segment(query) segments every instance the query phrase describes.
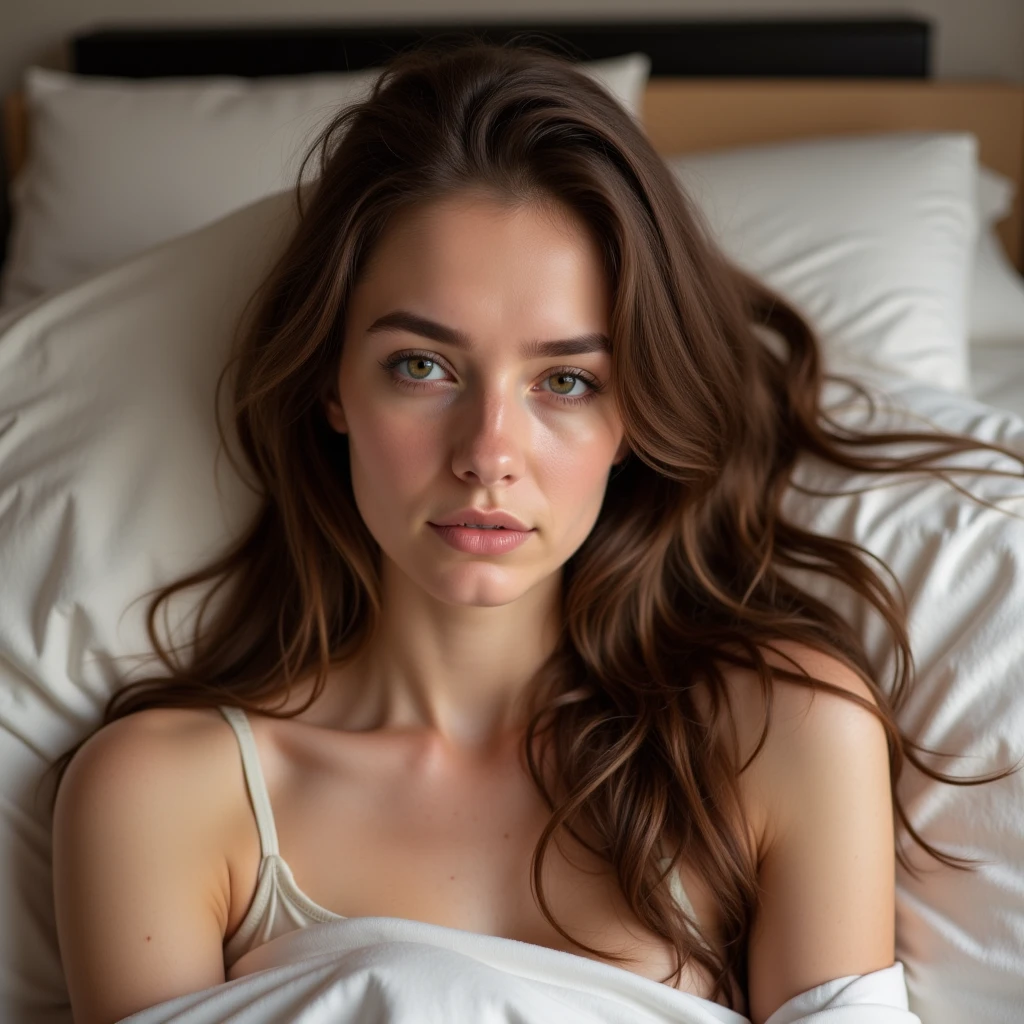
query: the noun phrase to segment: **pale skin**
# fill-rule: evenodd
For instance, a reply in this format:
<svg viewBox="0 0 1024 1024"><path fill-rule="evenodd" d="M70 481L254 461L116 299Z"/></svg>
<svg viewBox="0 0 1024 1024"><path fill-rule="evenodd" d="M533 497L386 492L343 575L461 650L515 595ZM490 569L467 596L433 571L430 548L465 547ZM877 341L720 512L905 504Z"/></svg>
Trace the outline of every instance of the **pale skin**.
<svg viewBox="0 0 1024 1024"><path fill-rule="evenodd" d="M320 700L295 720L250 715L285 857L304 893L343 916L395 916L580 952L552 928L530 895L528 863L548 814L519 756L524 686L555 643L561 568L594 526L611 469L628 451L612 395L610 355L598 346L568 356L525 350L529 344L608 334L608 292L595 239L566 212L537 205L512 207L486 195L466 194L421 207L394 223L380 242L348 308L337 393L324 404L330 425L348 438L356 503L384 555L384 620L361 662L338 668ZM161 1001L224 982L223 944L240 926L255 892L260 847L234 735L218 711L161 709L138 713L101 729L74 758L59 791L54 820L54 890L60 948L76 1024L108 1024ZM887 747L880 723L849 701L779 681L767 745L740 781L750 834L757 847L762 898L749 944L749 1017L759 1024L790 997L832 978L878 970L894 962L894 844ZM631 914L608 869L567 839L548 852L544 888L559 923L588 944L632 957L620 967L661 981L673 970L671 949ZM444 546L427 523L466 506L504 509L536 529L525 545L502 555L470 555ZM742 757L752 752L764 721L758 686L748 673L728 675ZM869 687L836 660L790 644L787 651L814 675L871 700ZM684 863L682 881L712 940L720 924L714 900ZM685 969L678 988L707 998L710 979ZM608 386L588 402L566 403L589 392L585 376ZM387 371L379 364L410 349L416 355Z"/></svg>

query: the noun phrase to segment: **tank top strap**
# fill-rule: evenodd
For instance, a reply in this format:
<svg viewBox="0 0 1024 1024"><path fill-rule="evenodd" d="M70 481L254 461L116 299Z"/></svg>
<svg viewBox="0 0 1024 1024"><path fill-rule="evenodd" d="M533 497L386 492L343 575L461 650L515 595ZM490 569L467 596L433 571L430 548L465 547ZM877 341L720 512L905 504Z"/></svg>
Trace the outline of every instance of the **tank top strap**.
<svg viewBox="0 0 1024 1024"><path fill-rule="evenodd" d="M273 813L251 726L244 710L238 707L221 705L219 709L234 731L238 740L246 783L256 820L263 857L278 854L278 842Z"/></svg>
<svg viewBox="0 0 1024 1024"><path fill-rule="evenodd" d="M670 892L676 901L683 909L686 914L696 921L697 919L695 910L691 901L683 886L678 867L672 872L669 878ZM661 857L658 862L659 866L663 867L671 862L671 857Z"/></svg>

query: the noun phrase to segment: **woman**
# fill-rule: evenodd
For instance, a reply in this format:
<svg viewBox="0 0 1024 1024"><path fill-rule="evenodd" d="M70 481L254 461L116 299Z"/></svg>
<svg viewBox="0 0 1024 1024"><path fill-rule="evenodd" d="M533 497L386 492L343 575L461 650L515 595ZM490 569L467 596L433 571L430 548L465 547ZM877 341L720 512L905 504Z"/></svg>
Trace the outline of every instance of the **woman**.
<svg viewBox="0 0 1024 1024"><path fill-rule="evenodd" d="M598 86L563 59L540 51L475 44L440 53L416 52L394 59L366 102L339 115L318 141L322 170L292 241L260 291L235 360L235 426L263 505L250 530L222 560L159 593L149 609L150 634L167 670L114 696L100 731L62 759L54 822L55 897L61 950L77 1024L112 1021L168 998L217 984L242 953L288 930L342 917L395 916L512 938L592 957L737 1009L759 1024L790 998L832 978L878 971L894 964L894 807L903 759L944 780L913 754L849 624L786 580L785 568L809 564L847 584L879 608L905 657L891 693L900 694L912 678L904 620L875 570L851 546L795 528L778 511L796 459L804 452L860 470L901 468L869 452L881 440L844 433L821 412L819 351L808 325L779 297L726 262L637 124ZM184 661L155 634L155 610L176 590L213 581ZM935 437L935 457L979 444ZM208 600L226 586L210 621Z"/></svg>

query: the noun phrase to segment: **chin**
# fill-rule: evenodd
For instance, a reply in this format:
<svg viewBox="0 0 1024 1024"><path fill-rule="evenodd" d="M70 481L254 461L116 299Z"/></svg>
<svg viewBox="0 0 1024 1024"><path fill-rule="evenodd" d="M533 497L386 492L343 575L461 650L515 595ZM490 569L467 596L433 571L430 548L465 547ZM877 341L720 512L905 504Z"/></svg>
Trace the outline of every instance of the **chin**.
<svg viewBox="0 0 1024 1024"><path fill-rule="evenodd" d="M529 591L537 581L514 569L478 561L453 567L440 578L435 578L432 585L426 587L437 599L451 605L487 607L495 607L512 603Z"/></svg>

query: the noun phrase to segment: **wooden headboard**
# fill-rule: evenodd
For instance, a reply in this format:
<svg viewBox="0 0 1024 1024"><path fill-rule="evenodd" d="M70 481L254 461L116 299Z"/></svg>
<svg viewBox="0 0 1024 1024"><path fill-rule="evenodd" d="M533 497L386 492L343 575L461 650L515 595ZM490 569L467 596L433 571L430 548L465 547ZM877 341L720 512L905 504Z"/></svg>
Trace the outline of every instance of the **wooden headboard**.
<svg viewBox="0 0 1024 1024"><path fill-rule="evenodd" d="M644 122L656 148L664 155L819 136L914 130L971 132L978 138L980 161L1017 185L1014 210L998 229L1010 259L1024 273L1024 86L998 82L935 81L928 78L929 23L914 19L802 20L755 21L534 25L531 30L560 41L578 57L591 59L638 50L652 55L652 77L645 96ZM143 77L191 74L289 74L361 68L377 63L389 53L455 27L265 26L261 27L105 29L76 36L72 41L73 66L78 73ZM11 179L22 165L30 147L23 99L17 92L4 98L4 151ZM527 26L489 26L464 30L499 42L528 30Z"/></svg>

